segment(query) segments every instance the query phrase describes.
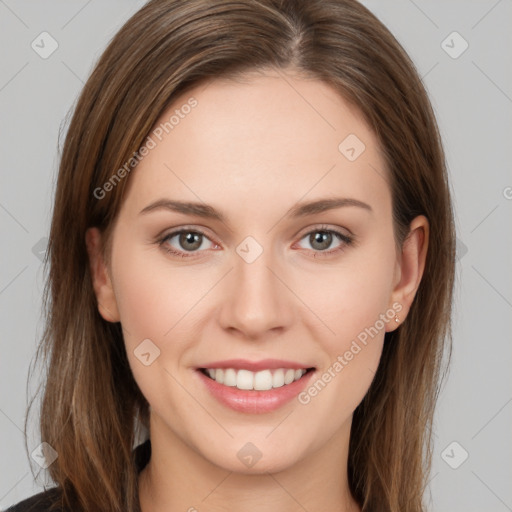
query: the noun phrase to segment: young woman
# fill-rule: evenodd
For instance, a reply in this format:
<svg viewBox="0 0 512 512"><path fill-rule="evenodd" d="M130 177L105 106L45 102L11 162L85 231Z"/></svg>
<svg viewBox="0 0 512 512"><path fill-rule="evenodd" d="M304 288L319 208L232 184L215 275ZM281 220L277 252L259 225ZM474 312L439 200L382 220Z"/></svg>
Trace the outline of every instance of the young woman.
<svg viewBox="0 0 512 512"><path fill-rule="evenodd" d="M47 328L38 355L49 362L41 413L41 432L49 473L56 486L14 506L11 511L38 510L132 512L247 510L251 511L425 511L424 495L432 451L431 426L444 360L450 348L450 314L454 267L454 233L450 195L442 148L430 103L413 65L393 36L368 10L354 0L239 0L227 2L152 0L136 13L111 41L83 89L66 137L58 179L48 253Z"/></svg>

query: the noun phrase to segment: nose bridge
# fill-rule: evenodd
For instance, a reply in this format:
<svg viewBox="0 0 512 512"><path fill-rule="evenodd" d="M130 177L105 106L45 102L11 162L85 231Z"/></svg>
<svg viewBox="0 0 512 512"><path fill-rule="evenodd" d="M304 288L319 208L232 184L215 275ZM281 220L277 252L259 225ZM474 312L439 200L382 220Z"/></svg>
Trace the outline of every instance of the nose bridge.
<svg viewBox="0 0 512 512"><path fill-rule="evenodd" d="M251 337L256 337L262 335L268 330L285 327L291 319L291 313L290 294L276 276L280 274L280 266L271 247L265 247L253 237L247 237L237 246L234 258L234 270L231 274L231 283L229 295L223 303L222 321L225 328L235 328Z"/></svg>

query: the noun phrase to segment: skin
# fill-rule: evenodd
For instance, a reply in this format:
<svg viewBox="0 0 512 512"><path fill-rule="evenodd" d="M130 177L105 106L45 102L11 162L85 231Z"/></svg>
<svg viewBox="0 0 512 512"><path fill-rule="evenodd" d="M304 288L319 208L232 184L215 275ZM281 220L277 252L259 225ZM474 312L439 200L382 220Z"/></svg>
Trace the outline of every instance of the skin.
<svg viewBox="0 0 512 512"><path fill-rule="evenodd" d="M128 190L113 230L111 266L107 266L99 248L101 235L96 228L89 228L86 238L99 310L105 321L122 323L128 357L135 379L150 405L151 460L139 477L142 511L190 510L296 511L300 506L309 511L361 511L349 491L346 471L352 414L370 386L380 360L385 332L397 328L394 318L305 406L295 399L275 411L262 414L238 413L215 401L194 370L210 361L237 358L256 360L271 358L295 360L317 368L312 383L342 355L361 331L373 325L395 303L401 304L400 321L405 319L423 273L428 241L428 221L422 216L412 221L410 235L402 247L397 247L393 233L390 188L378 141L359 113L325 83L289 71L246 72L243 80L214 80L185 94L161 117L164 121L193 95L199 104L146 156L130 176ZM225 215L225 222L161 209L139 214L147 205L160 198L208 203ZM285 213L297 203L332 197L354 198L371 206L371 210L349 205L298 219L286 218ZM158 237L181 227L202 229L207 236L198 250L179 244L179 235L159 245ZM314 236L323 225L354 237L351 246L333 237L326 250L342 247L341 251L323 257ZM367 148L353 163L337 147L349 134L356 134ZM142 365L133 350L148 337L162 351L150 366ZM235 250L248 235L254 238L264 250L254 262L248 264ZM261 452L261 459L250 469L240 462L236 454L249 441ZM181 258L164 251L170 246L193 257Z"/></svg>

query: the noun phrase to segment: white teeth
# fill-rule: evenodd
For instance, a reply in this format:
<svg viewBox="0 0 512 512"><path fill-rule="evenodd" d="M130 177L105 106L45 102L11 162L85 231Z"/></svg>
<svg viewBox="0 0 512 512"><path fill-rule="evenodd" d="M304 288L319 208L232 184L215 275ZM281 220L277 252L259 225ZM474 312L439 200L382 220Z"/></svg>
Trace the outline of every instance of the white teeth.
<svg viewBox="0 0 512 512"><path fill-rule="evenodd" d="M234 369L226 369L224 375L224 380L223 384L227 386L233 387L237 385L237 377L236 373Z"/></svg>
<svg viewBox="0 0 512 512"><path fill-rule="evenodd" d="M284 385L284 371L281 369L279 369L274 372L272 379L272 388L276 388L280 387Z"/></svg>
<svg viewBox="0 0 512 512"><path fill-rule="evenodd" d="M282 368L273 370L265 370L254 372L244 369L236 370L232 368L224 369L207 368L206 372L211 378L221 384L243 390L255 390L260 391L269 390L273 388L278 388L291 383L299 379L306 373L306 369L286 369Z"/></svg>
<svg viewBox="0 0 512 512"><path fill-rule="evenodd" d="M268 390L272 388L273 384L273 379L270 370L264 370L258 372L254 374L254 378L253 389L258 390Z"/></svg>
<svg viewBox="0 0 512 512"><path fill-rule="evenodd" d="M244 390L249 390L253 389L254 373L250 371L246 370L239 370L237 374L237 379L236 388Z"/></svg>
<svg viewBox="0 0 512 512"><path fill-rule="evenodd" d="M295 370L291 369L287 369L285 374L284 379L285 384L289 384L294 381L295 377Z"/></svg>

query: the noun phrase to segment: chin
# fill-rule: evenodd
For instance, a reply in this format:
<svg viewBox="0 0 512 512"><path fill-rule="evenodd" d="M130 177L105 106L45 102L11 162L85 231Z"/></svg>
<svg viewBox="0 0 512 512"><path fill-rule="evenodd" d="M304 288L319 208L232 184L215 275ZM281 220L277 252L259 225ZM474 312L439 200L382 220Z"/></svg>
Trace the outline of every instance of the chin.
<svg viewBox="0 0 512 512"><path fill-rule="evenodd" d="M304 443L297 442L289 443L287 449L282 442L280 448L267 440L262 440L235 442L233 446L219 446L220 452L215 451L206 453L202 451L203 456L213 464L225 470L236 473L248 475L263 475L269 473L277 473L286 470L299 462L306 455L299 452L292 447L304 446Z"/></svg>
<svg viewBox="0 0 512 512"><path fill-rule="evenodd" d="M278 460L275 456L267 457L262 456L262 458L260 459L251 466L249 464L245 464L236 458L236 459L224 459L221 461L217 461L217 465L228 471L235 473L246 475L262 475L278 473L288 469L296 464L297 460L287 459L286 460L280 459Z"/></svg>

